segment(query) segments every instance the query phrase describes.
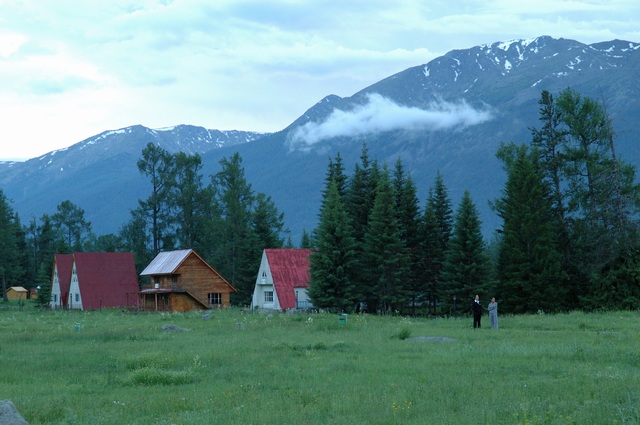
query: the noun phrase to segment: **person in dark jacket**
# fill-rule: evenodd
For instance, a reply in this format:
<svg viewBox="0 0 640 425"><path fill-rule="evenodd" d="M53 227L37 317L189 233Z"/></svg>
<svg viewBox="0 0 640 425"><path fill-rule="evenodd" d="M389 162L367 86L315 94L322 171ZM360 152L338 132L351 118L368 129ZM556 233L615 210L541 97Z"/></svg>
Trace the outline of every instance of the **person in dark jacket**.
<svg viewBox="0 0 640 425"><path fill-rule="evenodd" d="M472 303L473 323L474 330L476 328L481 328L482 307L480 303L479 296L480 295L475 295L475 297Z"/></svg>

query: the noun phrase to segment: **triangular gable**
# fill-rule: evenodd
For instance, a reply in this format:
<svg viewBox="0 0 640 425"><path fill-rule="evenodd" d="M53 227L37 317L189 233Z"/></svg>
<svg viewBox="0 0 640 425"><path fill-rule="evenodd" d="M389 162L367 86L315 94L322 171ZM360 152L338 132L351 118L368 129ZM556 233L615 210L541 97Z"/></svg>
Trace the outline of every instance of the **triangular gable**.
<svg viewBox="0 0 640 425"><path fill-rule="evenodd" d="M311 249L264 249L266 255L280 307L283 310L297 307L294 288L308 288L310 277L309 266L310 268L310 261L309 257L311 253Z"/></svg>
<svg viewBox="0 0 640 425"><path fill-rule="evenodd" d="M102 307L125 307L136 301L127 299L127 293L136 293L139 289L133 254L129 252L101 252L99 253L77 253L73 254L82 302L82 309L98 309Z"/></svg>
<svg viewBox="0 0 640 425"><path fill-rule="evenodd" d="M66 306L68 293L69 292L73 263L73 254L56 254L54 257L54 271L57 270L58 278L58 282L53 281L52 294L58 294L59 298L55 304ZM60 286L57 288L55 287L56 283Z"/></svg>

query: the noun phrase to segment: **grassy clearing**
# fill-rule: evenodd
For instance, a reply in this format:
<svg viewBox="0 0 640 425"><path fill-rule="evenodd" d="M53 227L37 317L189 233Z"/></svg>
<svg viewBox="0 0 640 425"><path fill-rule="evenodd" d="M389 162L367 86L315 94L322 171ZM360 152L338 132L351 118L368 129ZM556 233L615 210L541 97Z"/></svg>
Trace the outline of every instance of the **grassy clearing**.
<svg viewBox="0 0 640 425"><path fill-rule="evenodd" d="M346 324L340 324L335 315L271 314L244 314L238 310L216 311L206 320L198 313L174 314L124 314L119 311L83 312L37 312L30 308L19 310L0 304L0 399L11 399L30 424L271 424L275 423L346 424L640 424L640 313L629 313L542 315L501 317L501 330L472 330L471 319L422 319L350 315ZM411 337L438 336L453 338L455 342L416 342ZM161 330L166 323L189 329L181 333Z"/></svg>

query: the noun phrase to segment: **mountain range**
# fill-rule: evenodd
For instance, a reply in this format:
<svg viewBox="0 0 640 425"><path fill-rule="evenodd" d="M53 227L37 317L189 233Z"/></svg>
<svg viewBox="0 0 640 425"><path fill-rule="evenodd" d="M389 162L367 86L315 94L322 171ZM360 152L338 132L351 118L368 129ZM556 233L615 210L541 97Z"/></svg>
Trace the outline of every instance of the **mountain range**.
<svg viewBox="0 0 640 425"><path fill-rule="evenodd" d="M351 175L365 144L370 158L392 167L399 157L416 183L422 204L439 171L456 208L464 190L468 190L479 210L485 236L489 238L501 224L488 204L500 195L506 176L495 154L501 142L529 143L531 127L538 127L539 99L543 89L555 95L569 87L604 104L616 131L616 150L620 157L639 168L640 159L640 43L615 40L586 45L577 41L542 36L535 39L493 43L450 52L429 62L392 75L348 97L329 95L312 106L289 126L275 133L211 130L187 124L159 130L136 126L101 133L70 146L24 162L0 162L0 185L24 223L45 213L52 214L60 201L69 200L83 209L96 234L115 233L130 218L129 211L150 194L150 183L138 171L136 164L144 147L151 141L170 152L198 153L202 157L205 182L220 169L219 161L238 152L242 158L247 179L255 190L269 195L283 213L295 244L305 228L309 232L315 227L329 158L341 154L347 174Z"/></svg>

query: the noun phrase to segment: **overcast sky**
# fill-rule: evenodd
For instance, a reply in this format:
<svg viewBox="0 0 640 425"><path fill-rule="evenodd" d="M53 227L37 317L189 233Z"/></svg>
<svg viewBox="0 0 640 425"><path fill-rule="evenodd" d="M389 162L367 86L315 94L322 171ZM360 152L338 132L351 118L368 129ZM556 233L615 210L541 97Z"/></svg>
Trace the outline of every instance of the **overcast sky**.
<svg viewBox="0 0 640 425"><path fill-rule="evenodd" d="M587 44L616 38L640 43L640 0L537 0L533 3L508 0L467 1L463 0L284 0L280 1L238 0L0 0L0 159L31 158L73 144L101 132L139 124L156 129L186 123L213 129L269 132L281 130L329 93L346 97L390 75L427 62L454 49L464 49L482 44L547 35L573 39Z"/></svg>

